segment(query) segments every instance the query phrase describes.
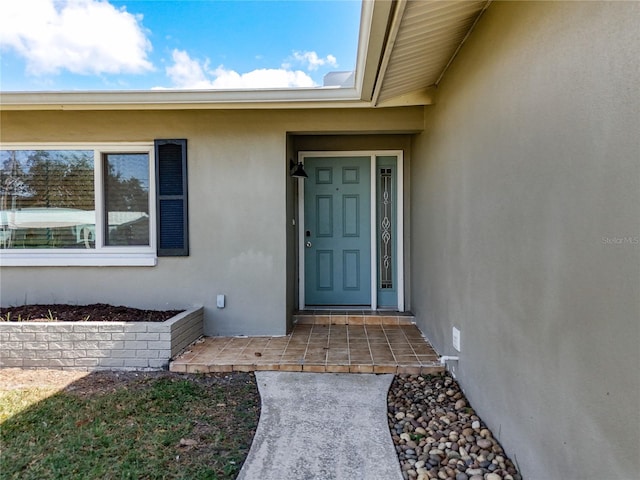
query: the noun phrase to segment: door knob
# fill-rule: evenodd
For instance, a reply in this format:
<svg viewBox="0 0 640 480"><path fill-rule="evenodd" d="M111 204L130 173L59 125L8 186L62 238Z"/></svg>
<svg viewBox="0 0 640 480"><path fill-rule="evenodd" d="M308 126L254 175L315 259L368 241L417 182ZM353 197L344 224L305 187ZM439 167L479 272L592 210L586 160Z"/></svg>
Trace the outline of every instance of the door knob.
<svg viewBox="0 0 640 480"><path fill-rule="evenodd" d="M311 241L307 241L306 244L306 248L310 248L312 247L312 243Z"/></svg>

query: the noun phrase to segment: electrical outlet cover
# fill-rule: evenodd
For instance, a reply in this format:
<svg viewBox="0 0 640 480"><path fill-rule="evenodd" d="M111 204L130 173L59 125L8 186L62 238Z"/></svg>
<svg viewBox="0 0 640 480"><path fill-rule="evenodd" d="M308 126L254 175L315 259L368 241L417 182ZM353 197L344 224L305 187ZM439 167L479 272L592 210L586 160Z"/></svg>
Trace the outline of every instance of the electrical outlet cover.
<svg viewBox="0 0 640 480"><path fill-rule="evenodd" d="M461 350L461 334L460 330L455 327L453 327L452 332L452 340L453 346L459 353Z"/></svg>

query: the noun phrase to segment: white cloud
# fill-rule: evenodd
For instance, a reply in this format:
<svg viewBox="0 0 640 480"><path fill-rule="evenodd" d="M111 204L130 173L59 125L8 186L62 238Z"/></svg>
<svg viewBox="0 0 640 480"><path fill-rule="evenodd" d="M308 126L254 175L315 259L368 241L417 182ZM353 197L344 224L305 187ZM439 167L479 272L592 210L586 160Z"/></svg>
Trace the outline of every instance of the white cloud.
<svg viewBox="0 0 640 480"><path fill-rule="evenodd" d="M167 75L173 84L171 88L188 89L251 89L274 88L296 88L315 87L316 85L310 76L299 70L295 71L283 68L279 69L259 69L246 73L240 73L220 66L214 70L209 69L209 61L202 62L191 58L187 52L175 49L172 54L173 64L166 68Z"/></svg>
<svg viewBox="0 0 640 480"><path fill-rule="evenodd" d="M123 9L117 9L105 0L1 0L0 5L0 45L3 50L12 49L27 61L27 73L37 75L58 73L62 70L80 74L143 73L154 69L147 56L152 48L142 24L142 17L128 13Z"/></svg>
<svg viewBox="0 0 640 480"><path fill-rule="evenodd" d="M185 89L206 89L211 88L209 79L206 72L207 63L201 65L197 60L191 59L187 52L175 49L172 53L173 65L166 68L166 74L171 80L174 87Z"/></svg>
<svg viewBox="0 0 640 480"><path fill-rule="evenodd" d="M309 52L308 51L300 52L297 51L293 53L293 58L298 62L306 66L309 71L316 71L319 67L327 65L335 68L338 66L336 57L330 54L323 58L318 57L317 53L313 51Z"/></svg>
<svg viewBox="0 0 640 480"><path fill-rule="evenodd" d="M315 87L313 79L303 72L298 70L296 71L281 69L258 69L244 74L240 74L232 70L228 70L221 66L214 71L215 79L213 83L213 89L232 89L285 88L294 88Z"/></svg>

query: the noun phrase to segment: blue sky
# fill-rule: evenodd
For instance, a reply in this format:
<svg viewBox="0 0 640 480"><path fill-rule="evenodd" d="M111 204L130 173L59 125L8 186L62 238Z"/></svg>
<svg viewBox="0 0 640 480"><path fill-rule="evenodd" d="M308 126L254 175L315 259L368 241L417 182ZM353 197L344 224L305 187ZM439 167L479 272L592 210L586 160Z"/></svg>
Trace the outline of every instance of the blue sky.
<svg viewBox="0 0 640 480"><path fill-rule="evenodd" d="M350 71L355 69L361 2L357 0L298 0L285 2L273 0L250 1L245 0L0 0L0 89L4 91L126 90L181 89L295 88L321 86L325 74L331 71Z"/></svg>

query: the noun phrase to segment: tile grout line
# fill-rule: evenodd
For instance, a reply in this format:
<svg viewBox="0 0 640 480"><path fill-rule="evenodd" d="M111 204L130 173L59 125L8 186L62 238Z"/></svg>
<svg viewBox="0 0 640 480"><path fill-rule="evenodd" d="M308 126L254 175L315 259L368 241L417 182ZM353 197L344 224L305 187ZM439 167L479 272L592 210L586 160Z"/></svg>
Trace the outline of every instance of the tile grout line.
<svg viewBox="0 0 640 480"><path fill-rule="evenodd" d="M245 357L250 355L251 348L250 347L252 342L250 337L248 337L245 344L240 353L236 358L234 365L240 365L244 366L247 365L252 366L250 365L256 366L253 362L246 360Z"/></svg>
<svg viewBox="0 0 640 480"><path fill-rule="evenodd" d="M330 321L327 337L326 347L325 354L325 360L324 362L325 372L329 362L329 355L331 343L331 329L332 325Z"/></svg>
<svg viewBox="0 0 640 480"><path fill-rule="evenodd" d="M389 348L393 357L396 367L400 365L397 358L390 341L386 330L383 324L382 329L384 334L387 342L387 345Z"/></svg>
<svg viewBox="0 0 640 480"><path fill-rule="evenodd" d="M191 360L185 362L185 366L188 368L190 364L196 364L196 361L198 358L203 352L195 352ZM202 350L204 351L204 349L199 349Z"/></svg>
<svg viewBox="0 0 640 480"><path fill-rule="evenodd" d="M238 359L238 355L235 350L231 348L228 350L232 353L231 354L228 361L229 363L232 367L237 364ZM231 338L227 344L225 345L225 349L230 345L233 343L233 339L237 337L231 337ZM244 347L241 349L244 350Z"/></svg>
<svg viewBox="0 0 640 480"><path fill-rule="evenodd" d="M212 360L212 362L213 362L218 359L222 355L224 351L228 346L231 343L232 337L229 337L222 347L222 348L218 350L218 351Z"/></svg>
<svg viewBox="0 0 640 480"><path fill-rule="evenodd" d="M246 342L240 353L240 355L235 357L237 361L238 362L234 362L234 366L237 363L238 365L242 364L244 365L245 360L241 361L241 357L243 357L247 352L248 354L249 347L251 343L251 337L247 337ZM248 363L251 364L251 362Z"/></svg>
<svg viewBox="0 0 640 480"><path fill-rule="evenodd" d="M216 362L220 357L221 356L223 351L231 341L231 339L227 339L221 349L218 349L218 350L211 360L210 360L206 362L202 361L201 365L207 368L203 371L210 372L211 370L211 366L216 363ZM194 361L201 355L199 354L195 354L197 355L193 358L193 362L196 366L198 364Z"/></svg>
<svg viewBox="0 0 640 480"><path fill-rule="evenodd" d="M415 358L415 360L421 367L421 363L416 353L412 343L407 336L404 330L405 329L401 329L402 332L412 351Z"/></svg>
<svg viewBox="0 0 640 480"><path fill-rule="evenodd" d="M288 339L286 344L283 348L281 355L280 362L282 361L282 357L283 358L285 353L288 348L292 338L293 338L293 333L295 329L295 324L294 326L291 331L292 332L288 335Z"/></svg>
<svg viewBox="0 0 640 480"><path fill-rule="evenodd" d="M349 331L349 323L345 324L347 347L347 361L349 369L350 371L351 363L351 349Z"/></svg>
<svg viewBox="0 0 640 480"><path fill-rule="evenodd" d="M369 339L369 331L368 333L366 322L363 326L365 334L365 338L366 338L372 365L372 367L375 367L375 363L376 363L372 352L371 345Z"/></svg>
<svg viewBox="0 0 640 480"><path fill-rule="evenodd" d="M287 346L283 347L279 347L280 352L279 355L278 362L278 366L281 362L282 358L284 354L284 350L286 347ZM264 349L268 349L268 348L272 342L275 337L270 337L269 340L265 346ZM288 345L288 341L289 341L288 339L287 343Z"/></svg>
<svg viewBox="0 0 640 480"><path fill-rule="evenodd" d="M304 366L306 362L307 354L309 349L309 345L311 340L311 338L315 324L312 324L310 329L307 335L307 340L305 348L305 351L303 355L302 362L302 368L304 371Z"/></svg>
<svg viewBox="0 0 640 480"><path fill-rule="evenodd" d="M196 352L191 360L185 362L185 367L187 370L188 372L188 367L193 364L197 364L196 361L201 354L201 352Z"/></svg>

